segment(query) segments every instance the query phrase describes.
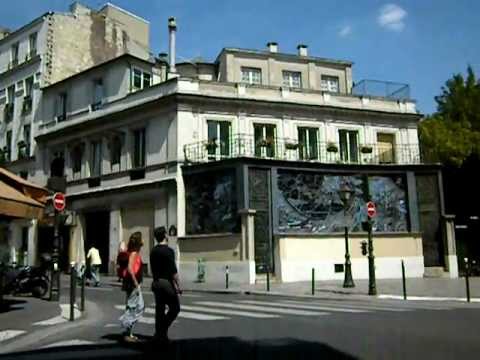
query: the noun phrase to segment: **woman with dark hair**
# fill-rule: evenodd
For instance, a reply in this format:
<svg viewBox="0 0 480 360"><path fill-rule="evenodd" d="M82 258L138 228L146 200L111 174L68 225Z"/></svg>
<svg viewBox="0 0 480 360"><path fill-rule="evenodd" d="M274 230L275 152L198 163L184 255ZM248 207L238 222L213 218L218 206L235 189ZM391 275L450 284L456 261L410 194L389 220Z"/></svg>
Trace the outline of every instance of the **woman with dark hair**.
<svg viewBox="0 0 480 360"><path fill-rule="evenodd" d="M134 342L139 341L137 337L133 335L133 327L142 315L144 310L144 303L140 285L142 281L142 259L140 253L143 243L141 232L135 232L129 237L128 248L128 266L124 271L123 276L123 290L126 291L126 310L120 319L122 327L125 329L124 338L125 342Z"/></svg>

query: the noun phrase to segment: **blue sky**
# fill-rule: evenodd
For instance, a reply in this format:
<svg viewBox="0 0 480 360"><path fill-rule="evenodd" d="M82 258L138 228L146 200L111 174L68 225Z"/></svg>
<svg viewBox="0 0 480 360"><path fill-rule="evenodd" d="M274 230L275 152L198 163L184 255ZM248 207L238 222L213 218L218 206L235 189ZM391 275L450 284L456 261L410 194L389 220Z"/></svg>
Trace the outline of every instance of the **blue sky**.
<svg viewBox="0 0 480 360"><path fill-rule="evenodd" d="M433 112L436 107L433 97L440 93L440 88L452 74L465 71L469 63L480 76L480 29L478 18L480 11L480 0L410 0L393 2L372 0L309 0L301 1L271 0L244 0L240 1L220 0L116 0L110 1L150 21L152 51L158 53L168 49L167 20L168 16L176 16L178 25L177 53L180 60L199 56L212 61L223 47L264 48L267 41L277 41L282 52L295 52L297 43L308 44L310 55L351 60L354 62L353 74L355 82L366 78L410 83L412 96L418 101L419 110L427 114ZM49 10L66 11L71 0L16 0L3 4L0 14L0 25L14 29ZM98 9L104 2L97 0L80 1Z"/></svg>

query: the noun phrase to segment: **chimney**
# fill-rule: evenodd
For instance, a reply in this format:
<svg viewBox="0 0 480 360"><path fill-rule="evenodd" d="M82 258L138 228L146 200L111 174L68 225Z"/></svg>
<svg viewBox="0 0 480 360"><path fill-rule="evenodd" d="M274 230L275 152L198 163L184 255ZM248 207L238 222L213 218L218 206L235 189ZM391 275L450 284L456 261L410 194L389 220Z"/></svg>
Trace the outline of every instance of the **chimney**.
<svg viewBox="0 0 480 360"><path fill-rule="evenodd" d="M267 47L270 52L273 53L277 53L278 51L278 43L274 42L269 42L268 44L267 42Z"/></svg>
<svg viewBox="0 0 480 360"><path fill-rule="evenodd" d="M176 43L176 29L177 29L175 17L171 17L168 19L169 37L169 58L170 72L172 73L176 73L175 61L176 55L175 57Z"/></svg>
<svg viewBox="0 0 480 360"><path fill-rule="evenodd" d="M299 44L297 47L299 57L300 56L304 56L304 57L308 56L308 46L303 44Z"/></svg>

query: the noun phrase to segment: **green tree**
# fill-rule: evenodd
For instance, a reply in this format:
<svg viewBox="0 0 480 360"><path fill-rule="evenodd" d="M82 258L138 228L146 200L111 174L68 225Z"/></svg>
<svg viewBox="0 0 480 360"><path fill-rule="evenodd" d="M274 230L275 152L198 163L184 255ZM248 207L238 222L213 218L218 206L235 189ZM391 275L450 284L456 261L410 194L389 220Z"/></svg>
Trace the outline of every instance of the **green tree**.
<svg viewBox="0 0 480 360"><path fill-rule="evenodd" d="M476 78L472 68L468 67L466 80L461 74L457 74L447 81L442 88L442 94L435 97L437 104L437 112L423 120L419 126L419 134L423 157L428 161L440 162L446 165L461 166L468 157L480 155L480 82Z"/></svg>

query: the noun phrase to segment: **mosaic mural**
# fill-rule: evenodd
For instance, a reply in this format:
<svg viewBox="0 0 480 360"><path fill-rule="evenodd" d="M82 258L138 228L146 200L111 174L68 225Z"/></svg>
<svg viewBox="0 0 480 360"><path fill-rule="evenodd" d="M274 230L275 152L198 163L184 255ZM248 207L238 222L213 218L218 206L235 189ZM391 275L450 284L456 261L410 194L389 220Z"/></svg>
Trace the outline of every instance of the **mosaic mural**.
<svg viewBox="0 0 480 360"><path fill-rule="evenodd" d="M374 218L374 231L385 232L404 232L408 231L408 214L406 197L407 195L405 182L403 177L399 176L393 177L379 176L369 177L369 190L372 201L376 204L377 214Z"/></svg>
<svg viewBox="0 0 480 360"><path fill-rule="evenodd" d="M237 214L237 208L235 178L234 171L230 172L222 172L202 173L201 175L188 177L185 182L186 192L186 228L187 234L203 234L233 232L239 232L239 218Z"/></svg>
<svg viewBox="0 0 480 360"><path fill-rule="evenodd" d="M388 232L401 231L407 231L407 208L405 198L406 194L403 179L399 177L395 178L379 176L371 177L367 181L366 177L355 175L350 176L326 175L312 172L284 171L279 171L277 184L279 189L278 204L279 232L318 233L342 232L346 225L352 231L362 231L362 224L366 219L366 212L365 205L368 196L367 189L370 193L373 201L378 202L378 215L375 219L374 231L384 231ZM346 185L353 191L351 200L345 209L338 192L341 187Z"/></svg>

